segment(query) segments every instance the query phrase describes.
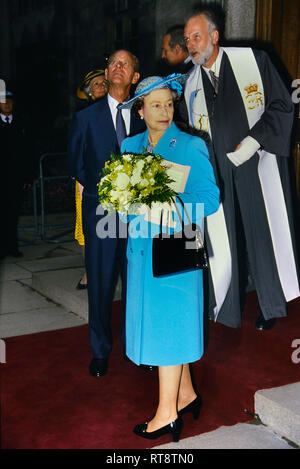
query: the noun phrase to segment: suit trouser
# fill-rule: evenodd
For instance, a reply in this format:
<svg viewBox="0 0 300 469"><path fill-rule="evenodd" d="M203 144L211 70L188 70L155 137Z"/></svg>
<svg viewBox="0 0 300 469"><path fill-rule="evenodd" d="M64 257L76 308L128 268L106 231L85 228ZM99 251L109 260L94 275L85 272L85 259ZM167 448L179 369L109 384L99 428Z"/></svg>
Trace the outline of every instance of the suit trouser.
<svg viewBox="0 0 300 469"><path fill-rule="evenodd" d="M83 224L83 228L85 239L85 259L88 284L89 320L89 335L93 358L108 358L112 348L111 312L115 285L119 268L122 281L122 315L121 338L125 348L125 318L127 263L126 254L127 238L119 238L119 229L121 222L117 214L113 215L115 222L111 224L113 228L109 236L103 239L97 233L97 226L103 223L105 217L96 214L98 203L97 196L84 193L82 206Z"/></svg>

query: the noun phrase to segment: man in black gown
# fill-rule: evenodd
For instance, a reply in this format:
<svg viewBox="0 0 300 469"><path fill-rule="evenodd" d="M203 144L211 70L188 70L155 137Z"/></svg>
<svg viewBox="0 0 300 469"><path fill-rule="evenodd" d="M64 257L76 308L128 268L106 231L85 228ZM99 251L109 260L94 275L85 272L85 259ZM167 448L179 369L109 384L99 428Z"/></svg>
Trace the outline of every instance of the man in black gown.
<svg viewBox="0 0 300 469"><path fill-rule="evenodd" d="M220 29L217 18L210 8L195 13L186 23L184 34L186 44L195 66L186 84L185 99L189 114L189 125L207 132L211 139L211 158L221 193L222 202L219 212L207 219L207 239L210 261L209 301L210 317L228 326L237 327L241 326L241 314L244 306L248 269L258 296L260 309L255 328L262 330L270 329L275 323L275 318L286 317L286 303L300 295L293 229L292 203L289 176L290 139L294 114L294 108L291 98L266 53L246 48L219 48Z"/></svg>

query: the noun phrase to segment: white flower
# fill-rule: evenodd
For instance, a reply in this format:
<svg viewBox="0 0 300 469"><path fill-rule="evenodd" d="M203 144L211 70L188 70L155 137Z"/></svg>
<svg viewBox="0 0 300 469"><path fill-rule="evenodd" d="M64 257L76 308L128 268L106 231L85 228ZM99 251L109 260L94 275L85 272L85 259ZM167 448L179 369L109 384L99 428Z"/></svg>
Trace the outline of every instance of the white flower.
<svg viewBox="0 0 300 469"><path fill-rule="evenodd" d="M140 186L145 187L149 185L149 181L146 179L142 179L140 182Z"/></svg>
<svg viewBox="0 0 300 469"><path fill-rule="evenodd" d="M136 162L136 167L137 167L140 172L144 166L145 162L142 160L138 160L137 164Z"/></svg>
<svg viewBox="0 0 300 469"><path fill-rule="evenodd" d="M133 185L135 185L140 182L141 178L141 172L139 170L135 169L134 168L132 175L130 179L130 183Z"/></svg>
<svg viewBox="0 0 300 469"><path fill-rule="evenodd" d="M127 161L131 161L132 157L132 156L128 154L124 154L123 157L123 159Z"/></svg>
<svg viewBox="0 0 300 469"><path fill-rule="evenodd" d="M122 190L126 189L130 181L130 179L127 174L123 173L119 173L116 180L116 186L121 190Z"/></svg>
<svg viewBox="0 0 300 469"><path fill-rule="evenodd" d="M111 190L113 191L110 192L111 200L114 201L115 201L119 199L120 198L120 194L122 194L118 191Z"/></svg>

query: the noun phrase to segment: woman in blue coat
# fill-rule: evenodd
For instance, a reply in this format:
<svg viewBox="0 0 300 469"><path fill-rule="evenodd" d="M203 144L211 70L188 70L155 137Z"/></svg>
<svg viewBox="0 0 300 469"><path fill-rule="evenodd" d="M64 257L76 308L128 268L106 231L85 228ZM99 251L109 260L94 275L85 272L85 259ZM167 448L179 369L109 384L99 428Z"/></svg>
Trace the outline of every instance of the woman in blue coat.
<svg viewBox="0 0 300 469"><path fill-rule="evenodd" d="M154 439L166 433L171 433L174 441L178 441L182 425L181 415L192 410L196 419L199 415L201 399L194 390L191 379L189 363L199 360L203 354L203 287L202 270L197 270L160 277L153 277L152 268L152 237L159 233L159 216L156 224L151 217L151 227L147 216L141 214L130 219L127 254L128 262L128 274L126 316L126 354L134 363L158 366L159 376L159 404L155 415L150 422L136 426L134 430L136 434L145 438ZM127 107L133 104L140 117L145 120L147 130L143 133L124 140L122 144L122 153L141 153L146 150L161 155L165 160L191 167L183 193L179 195L186 206L204 205L204 210L193 210L193 221L201 226L204 217L216 212L219 205L219 194L206 146L203 140L179 130L173 121L175 95L172 89L180 92L181 85L171 76L166 78L152 77L143 80L137 88L134 98L122 106ZM177 212L173 211L172 216L174 229L178 231L182 228Z"/></svg>

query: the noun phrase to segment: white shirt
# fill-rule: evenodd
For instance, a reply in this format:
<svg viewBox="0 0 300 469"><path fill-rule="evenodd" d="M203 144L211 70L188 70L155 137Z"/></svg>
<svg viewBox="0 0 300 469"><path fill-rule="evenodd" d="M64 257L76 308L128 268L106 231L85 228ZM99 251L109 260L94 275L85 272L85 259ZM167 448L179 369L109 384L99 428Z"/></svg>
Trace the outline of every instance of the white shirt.
<svg viewBox="0 0 300 469"><path fill-rule="evenodd" d="M1 113L0 116L2 120L2 121L6 123L8 121L6 120L7 118L8 117L9 121L9 123L11 123L13 118L12 114L11 114L8 116L6 116L5 115Z"/></svg>
<svg viewBox="0 0 300 469"><path fill-rule="evenodd" d="M207 75L211 82L211 76L209 72L210 72L211 69L214 73L216 77L219 77L220 73L220 68L223 55L224 52L222 47L219 48L219 53L214 64L209 68L204 67L206 66L202 66L203 70L205 71Z"/></svg>
<svg viewBox="0 0 300 469"><path fill-rule="evenodd" d="M114 99L108 92L108 102L110 109L115 129L116 129L116 125L117 107L119 103L116 99ZM130 132L130 123L131 113L130 109L122 109L121 111L125 124L127 136Z"/></svg>

